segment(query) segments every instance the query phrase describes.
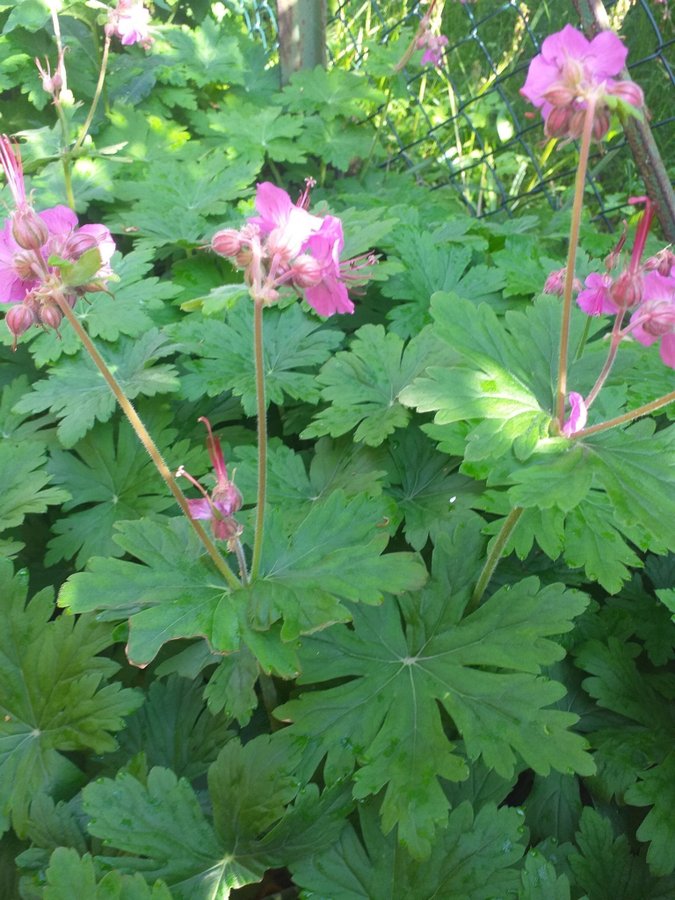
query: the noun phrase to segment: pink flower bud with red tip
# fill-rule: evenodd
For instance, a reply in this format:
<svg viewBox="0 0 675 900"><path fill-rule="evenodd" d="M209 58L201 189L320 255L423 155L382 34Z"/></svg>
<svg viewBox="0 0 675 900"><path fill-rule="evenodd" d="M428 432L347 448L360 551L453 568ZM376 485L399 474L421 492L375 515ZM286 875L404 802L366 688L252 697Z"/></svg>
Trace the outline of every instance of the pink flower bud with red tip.
<svg viewBox="0 0 675 900"><path fill-rule="evenodd" d="M567 137L570 133L570 125L572 120L573 112L572 107L553 107L548 114L545 121L545 132L548 137L557 138Z"/></svg>
<svg viewBox="0 0 675 900"><path fill-rule="evenodd" d="M564 288L567 268L564 267L559 270L554 271L549 274L544 285L543 292L547 294L552 294L560 296L564 295ZM573 278L573 291L577 292L582 290L582 286L578 278Z"/></svg>
<svg viewBox="0 0 675 900"><path fill-rule="evenodd" d="M606 107L599 107L596 111L593 121L592 134L593 139L597 141L602 140L609 130L610 126L610 115Z"/></svg>
<svg viewBox="0 0 675 900"><path fill-rule="evenodd" d="M643 295L642 276L640 272L633 272L628 269L621 273L615 281L610 290L610 294L612 299L617 306L621 308L629 308L638 304L641 300Z"/></svg>
<svg viewBox="0 0 675 900"><path fill-rule="evenodd" d="M607 86L607 93L634 108L641 109L644 107L644 94L640 86L636 83L630 80L615 81Z"/></svg>
<svg viewBox="0 0 675 900"><path fill-rule="evenodd" d="M307 254L302 254L295 259L291 270L292 280L295 285L301 289L314 287L319 284L322 278L322 267L320 262L315 258Z"/></svg>
<svg viewBox="0 0 675 900"><path fill-rule="evenodd" d="M648 271L655 271L665 277L669 276L675 266L675 254L672 253L669 248L664 248L654 256L649 258L645 261L644 268Z"/></svg>
<svg viewBox="0 0 675 900"><path fill-rule="evenodd" d="M43 67L41 61L37 58L34 60L40 76L42 85L44 91L52 96L54 100L58 100L59 95L65 84L64 49L60 51L56 68L52 75L49 59L45 59L45 66Z"/></svg>
<svg viewBox="0 0 675 900"><path fill-rule="evenodd" d="M37 323L37 318L34 312L28 305L22 303L10 308L7 312L5 317L5 321L9 330L14 336L13 349L16 349L16 338L26 332L29 328Z"/></svg>
<svg viewBox="0 0 675 900"><path fill-rule="evenodd" d="M12 236L20 248L27 250L40 250L47 242L49 238L49 229L43 220L30 205L26 204L16 209L11 218L11 224Z"/></svg>
<svg viewBox="0 0 675 900"><path fill-rule="evenodd" d="M239 254L242 248L242 238L240 232L234 229L225 229L216 233L213 237L210 245L212 250L221 256L233 258Z"/></svg>
<svg viewBox="0 0 675 900"><path fill-rule="evenodd" d="M63 315L57 307L51 304L45 304L40 309L38 314L39 322L45 327L57 331L61 324L63 317Z"/></svg>

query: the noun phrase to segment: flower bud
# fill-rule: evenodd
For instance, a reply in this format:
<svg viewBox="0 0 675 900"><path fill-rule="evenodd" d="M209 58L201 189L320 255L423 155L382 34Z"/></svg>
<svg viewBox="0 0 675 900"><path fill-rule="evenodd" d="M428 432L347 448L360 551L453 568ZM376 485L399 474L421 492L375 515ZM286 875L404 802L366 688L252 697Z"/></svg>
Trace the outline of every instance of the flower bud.
<svg viewBox="0 0 675 900"><path fill-rule="evenodd" d="M610 124L610 117L609 112L606 107L597 109L594 117L592 133L593 138L597 141L602 140L609 130Z"/></svg>
<svg viewBox="0 0 675 900"><path fill-rule="evenodd" d="M645 262L644 266L647 271L657 271L661 276L668 277L671 273L671 271L675 265L675 254L672 253L669 248L664 248L654 256L648 258Z"/></svg>
<svg viewBox="0 0 675 900"><path fill-rule="evenodd" d="M97 246L98 242L94 235L78 229L77 231L69 235L62 252L63 257L69 260L77 260L87 251Z"/></svg>
<svg viewBox="0 0 675 900"><path fill-rule="evenodd" d="M47 328L58 330L63 317L62 313L54 306L46 304L42 306L39 312L39 319L41 324Z"/></svg>
<svg viewBox="0 0 675 900"><path fill-rule="evenodd" d="M582 134L586 117L586 113L585 109L576 109L571 113L568 127L567 136L572 138L579 139Z"/></svg>
<svg viewBox="0 0 675 900"><path fill-rule="evenodd" d="M643 294L642 283L642 277L639 272L632 272L629 270L625 270L618 277L610 289L610 295L612 300L621 308L628 308L633 306L640 302Z"/></svg>
<svg viewBox="0 0 675 900"><path fill-rule="evenodd" d="M295 259L291 270L293 282L301 289L315 287L322 281L322 267L318 260L307 254L302 254Z"/></svg>
<svg viewBox="0 0 675 900"><path fill-rule="evenodd" d="M557 82L541 95L544 99L554 107L566 107L573 103L576 97L576 92L568 86L561 82Z"/></svg>
<svg viewBox="0 0 675 900"><path fill-rule="evenodd" d="M229 541L237 538L243 533L243 528L234 518L218 519L212 519L212 528L214 536L217 540L225 540Z"/></svg>
<svg viewBox="0 0 675 900"><path fill-rule="evenodd" d="M244 247L235 255L235 263L238 268L244 269L248 267L252 261L253 257L252 250L248 247Z"/></svg>
<svg viewBox="0 0 675 900"><path fill-rule="evenodd" d="M33 253L27 252L16 252L12 258L12 268L22 281L32 281L37 280L38 276L34 267L37 262Z"/></svg>
<svg viewBox="0 0 675 900"><path fill-rule="evenodd" d="M675 331L675 303L664 298L645 302L640 308L638 312L643 330L654 337L660 337Z"/></svg>
<svg viewBox="0 0 675 900"><path fill-rule="evenodd" d="M228 480L223 483L217 484L211 495L213 503L222 515L227 518L236 513L241 507L243 502L243 498L241 493L232 481Z"/></svg>
<svg viewBox="0 0 675 900"><path fill-rule="evenodd" d="M624 80L614 82L608 86L607 92L621 101L639 109L643 108L644 104L644 95L642 90L638 84L630 80Z"/></svg>
<svg viewBox="0 0 675 900"><path fill-rule="evenodd" d="M9 330L16 338L27 331L31 326L37 323L37 319L32 309L24 303L20 303L10 308L7 312L5 317L5 321Z"/></svg>
<svg viewBox="0 0 675 900"><path fill-rule="evenodd" d="M221 256L234 258L239 254L242 248L242 242L240 232L234 229L225 229L216 233L213 237L211 243L211 249Z"/></svg>
<svg viewBox="0 0 675 900"><path fill-rule="evenodd" d="M22 248L28 250L39 250L46 244L49 238L49 231L47 225L37 213L26 203L15 210L12 216L12 235L17 244Z"/></svg>
<svg viewBox="0 0 675 900"><path fill-rule="evenodd" d="M571 121L573 113L571 107L554 107L547 116L545 124L545 131L548 137L562 138L568 136Z"/></svg>

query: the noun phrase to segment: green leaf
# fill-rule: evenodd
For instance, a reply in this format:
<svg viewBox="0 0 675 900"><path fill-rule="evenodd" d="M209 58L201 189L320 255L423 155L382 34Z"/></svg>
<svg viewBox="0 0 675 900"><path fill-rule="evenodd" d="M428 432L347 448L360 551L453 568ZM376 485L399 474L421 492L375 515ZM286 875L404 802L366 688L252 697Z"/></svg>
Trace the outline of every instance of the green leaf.
<svg viewBox="0 0 675 900"><path fill-rule="evenodd" d="M412 553L393 553L382 555L390 537L384 529L383 501L362 495L349 499L340 491L335 491L313 505L299 523L294 516L288 522L270 509L261 566L261 578L244 589L249 598L251 621L255 629L266 629L283 618L281 638L288 641L336 622L347 622L352 613L340 601L348 601L375 604L382 602L384 593L399 593L421 587L426 579L426 571L420 559ZM352 577L356 570L358 579Z"/></svg>
<svg viewBox="0 0 675 900"><path fill-rule="evenodd" d="M518 896L518 900L569 900L571 896L569 881L565 875L558 875L552 863L545 859L537 849L533 848L526 854Z"/></svg>
<svg viewBox="0 0 675 900"><path fill-rule="evenodd" d="M49 257L48 264L59 269L61 279L63 284L68 287L80 287L89 283L102 266L101 253L97 247L93 247L83 253L79 259L74 263L55 257Z"/></svg>
<svg viewBox="0 0 675 900"><path fill-rule="evenodd" d="M639 780L626 791L625 798L627 803L639 807L648 806L652 807L636 832L640 841L651 842L646 857L651 870L655 875L663 876L672 874L675 867L673 848L675 844L675 822L673 818L673 810L675 806L675 752L670 752L660 764L642 773Z"/></svg>
<svg viewBox="0 0 675 900"><path fill-rule="evenodd" d="M207 701L209 710L214 714L224 711L226 715L236 719L242 727L249 723L252 711L259 705L255 689L259 673L258 663L248 648L244 647L240 651L221 658L204 691L204 697Z"/></svg>
<svg viewBox="0 0 675 900"><path fill-rule="evenodd" d="M0 443L0 470L3 474L2 494L0 492L0 531L20 525L28 514L43 513L51 506L68 501L71 495L61 487L49 486L52 479L46 468L46 457L45 448L39 443L24 439L20 441L3 439Z"/></svg>
<svg viewBox="0 0 675 900"><path fill-rule="evenodd" d="M0 560L4 596L3 609L5 623L0 635L0 677L3 687L0 703L0 829L5 830L10 820L19 835L25 832L29 803L39 791L57 792L80 778L80 772L59 752L89 749L97 753L113 750L117 744L110 733L123 728L123 717L139 706L142 700L138 693L105 681L119 669L115 661L96 655L111 644L110 628L84 617L77 621L64 615L52 621L53 602L48 591L39 593L25 606L26 589L20 578L12 579L10 563Z"/></svg>
<svg viewBox="0 0 675 900"><path fill-rule="evenodd" d="M590 807L586 807L582 813L580 830L577 836L578 853L570 855L569 862L578 884L587 894L590 900L634 900L638 897L652 898L656 900L667 900L675 888L675 878L657 878L651 875L644 860L631 854L626 836L622 835L615 839L611 823Z"/></svg>
<svg viewBox="0 0 675 900"><path fill-rule="evenodd" d="M98 858L101 863L124 873L141 872L147 880L164 879L176 900L210 900L215 897L228 897L231 889L259 880L267 868L293 862L324 848L335 840L343 823L345 802L339 791L326 791L321 797L312 785L299 794L299 783L292 773L298 759L284 736L261 736L243 747L236 741L229 742L209 769L209 791L214 821L207 819L190 784L164 768L152 768L144 785L124 771L115 780L103 779L88 785L83 792L85 810L91 818L89 831L122 854Z"/></svg>
<svg viewBox="0 0 675 900"><path fill-rule="evenodd" d="M166 73L159 72L159 77L169 83L180 84L185 78L200 87L215 84L243 84L245 80L245 69L243 56L237 38L228 32L227 18L218 24L213 18L206 15L198 26L191 28L184 26L162 30L162 41L157 48L161 54L160 60L167 68Z"/></svg>
<svg viewBox="0 0 675 900"><path fill-rule="evenodd" d="M522 820L517 811L488 804L475 813L467 801L450 813L446 829L440 833L431 858L419 863L398 846L392 836L384 837L380 830L374 804L359 808L360 838L352 825L347 826L334 846L292 867L294 879L310 896L329 897L334 900L406 900L410 898L437 897L447 900L484 900L511 895L520 880L515 865L524 853Z"/></svg>
<svg viewBox="0 0 675 900"><path fill-rule="evenodd" d="M399 837L416 857L429 856L435 832L445 820L448 804L436 778L459 781L467 776L466 764L444 734L439 703L455 723L471 760L481 757L503 777L510 777L519 758L545 776L550 770L592 772L593 766L582 739L566 730L577 720L573 714L545 708L563 696L564 688L542 676L542 667L565 655L563 649L545 637L568 631L587 599L556 584L540 590L535 577L496 592L475 612L459 621L469 595L464 587L456 594L446 580L456 558L459 573L467 570L466 535L453 547L448 536L441 535L437 547L439 574L418 602L404 612L412 626L406 639L397 605L390 601L378 611L360 607L354 610L354 628L337 627L302 642L303 684L340 680L340 684L321 690L313 689L279 708L275 715L294 722L290 730L313 744L316 763L327 754L324 776L330 781L350 772L357 761L354 795L361 799L386 787L382 808L383 826L386 833L398 822Z"/></svg>
<svg viewBox="0 0 675 900"><path fill-rule="evenodd" d="M551 836L559 844L574 839L582 809L582 803L577 779L573 776L556 772L544 777L536 775L533 786L524 805L526 823L530 831L532 843L535 844Z"/></svg>
<svg viewBox="0 0 675 900"><path fill-rule="evenodd" d="M321 111L321 117L328 120L338 117L360 116L365 109L380 105L386 99L380 90L375 89L362 72L347 71L336 67L328 70L318 66L313 69L296 72L292 77L290 85L286 86L280 100L291 112L306 113L315 113L317 109Z"/></svg>
<svg viewBox="0 0 675 900"><path fill-rule="evenodd" d="M355 428L354 440L378 447L395 429L405 426L411 415L398 400L399 394L433 359L433 354L438 351L438 345L430 331L424 332L404 346L404 342L394 333L386 333L382 325L366 325L359 329L348 351L339 352L327 362L319 374L318 381L322 386L322 398L332 404L316 415L313 423L302 432L302 437L309 438L329 434L335 438Z"/></svg>
<svg viewBox="0 0 675 900"><path fill-rule="evenodd" d="M119 739L119 749L104 759L108 771L116 771L137 754L143 753L149 767L162 766L191 781L204 773L217 756L219 751L234 734L228 730L228 720L222 716L216 717L206 710L201 683L173 675L164 680L156 680L150 685L144 705L130 717Z"/></svg>
<svg viewBox="0 0 675 900"><path fill-rule="evenodd" d="M49 468L56 484L70 487L72 498L63 506L68 515L57 520L52 527L53 533L46 558L47 564L75 557L78 568L82 568L87 560L94 556L121 556L125 551L113 540L116 522L151 516L173 506L174 501L143 446L139 442L130 424L124 419L120 422L98 425L69 452L56 450L52 453ZM190 458L194 459L198 451L189 454L188 441L176 441L177 429L168 427L173 418L172 411L148 408L143 414L146 425L173 471L182 463L190 470Z"/></svg>
<svg viewBox="0 0 675 900"><path fill-rule="evenodd" d="M210 322L206 329L202 317L189 318L171 331L185 351L198 357L184 364L188 373L182 381L184 393L191 399L218 395L228 390L240 397L246 415L253 415L256 409L255 370L252 346L253 336L253 304L247 296L229 311L226 323ZM342 339L343 333L325 325L302 310L297 303L284 310L268 309L264 311L264 359L266 398L268 403L283 404L286 396L315 403L319 398L319 389L316 383L315 367L325 361Z"/></svg>
<svg viewBox="0 0 675 900"><path fill-rule="evenodd" d="M546 279L551 272L561 267L559 261L539 255L540 247L540 238L533 235L515 235L507 237L504 249L493 254L493 258L506 277L504 292L505 296L523 295L530 296L540 294L543 290Z"/></svg>
<svg viewBox="0 0 675 900"><path fill-rule="evenodd" d="M132 876L122 875L116 871L109 872L97 880L97 868L89 853L80 858L75 850L61 847L54 851L45 874L46 884L41 895L45 900L71 900L76 896L93 900L171 900L171 894L163 882L158 881L150 888L140 874Z"/></svg>
<svg viewBox="0 0 675 900"><path fill-rule="evenodd" d="M233 102L218 110L211 110L193 119L198 130L206 139L207 143L221 143L225 140L237 156L253 162L261 168L266 157L278 162L305 163L307 152L298 140L305 129L305 123L302 117L284 114L282 110L243 102L237 97L238 103Z"/></svg>
<svg viewBox="0 0 675 900"><path fill-rule="evenodd" d="M15 408L19 412L40 412L49 408L60 420L57 432L63 447L73 447L97 421L107 421L114 412L116 401L104 379L89 357L84 355L74 359L62 360L58 367L49 370L49 377L34 383L32 392L21 399ZM117 349L108 349L104 355L109 366L127 397L132 400L139 395L150 396L175 391L179 385L172 365L156 364L156 360L173 353L175 349L156 329L149 331L137 340L121 339Z"/></svg>

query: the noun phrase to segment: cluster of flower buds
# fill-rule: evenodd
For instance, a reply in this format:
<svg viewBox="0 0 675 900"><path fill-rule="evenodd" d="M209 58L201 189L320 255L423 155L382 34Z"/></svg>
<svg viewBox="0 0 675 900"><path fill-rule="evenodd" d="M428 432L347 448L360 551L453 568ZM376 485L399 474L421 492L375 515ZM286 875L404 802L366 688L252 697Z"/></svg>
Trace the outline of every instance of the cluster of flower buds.
<svg viewBox="0 0 675 900"><path fill-rule="evenodd" d="M628 49L613 31L604 31L588 41L583 34L569 24L560 31L547 37L543 42L541 52L531 61L526 81L520 93L540 109L545 122L545 130L548 137L565 138L578 138L582 133L589 103L593 108L592 137L600 141L609 130L611 110L617 108L633 113L645 106L642 89L633 81L615 79L624 67Z"/></svg>
<svg viewBox="0 0 675 900"><path fill-rule="evenodd" d="M220 255L230 258L236 266L244 270L245 279L255 299L269 306L279 299L281 289L287 286L296 289L321 316L328 316L337 313L352 313L355 307L349 297L348 288L366 282L367 276L363 270L378 260L371 254L343 261L339 258L344 245L342 224L339 218L332 216L315 216L308 211L310 189L315 183L307 178L306 186L297 203L293 203L285 191L268 182L257 185L255 205L259 215L249 219L241 230L227 229L218 232L212 239L211 248Z"/></svg>
<svg viewBox="0 0 675 900"><path fill-rule="evenodd" d="M645 208L637 227L634 243L629 259L624 262L622 252L626 239L625 230L615 249L605 259L605 273L592 273L585 279L585 288L577 296L577 304L588 314L594 316L603 314L624 315L628 310L632 313L629 325L621 331L622 337L630 334L643 345L648 346L660 340L660 352L664 364L675 368L675 256L668 247L643 261L644 249L654 213L654 205L647 197L631 198L631 204L644 203Z"/></svg>
<svg viewBox="0 0 675 900"><path fill-rule="evenodd" d="M203 422L207 430L207 447L216 478L216 485L210 493L192 476L181 466L176 473L177 477L185 477L203 494L201 499L191 499L187 501L191 519L196 520L209 520L215 539L227 541L229 546L240 537L243 528L234 518L235 513L242 507L242 495L228 476L220 441L213 434L209 420L203 416L197 421Z"/></svg>
<svg viewBox="0 0 675 900"><path fill-rule="evenodd" d="M4 319L15 339L34 325L58 329L62 319L60 304L65 301L71 308L85 292L106 290L106 279L112 276L109 262L116 247L108 229L100 223L78 227L77 216L69 207L57 206L37 213L26 194L20 153L4 134L0 138L0 165L4 172L15 205L0 231L0 303L12 304Z"/></svg>
<svg viewBox="0 0 675 900"><path fill-rule="evenodd" d="M424 50L421 60L421 65L432 65L438 68L442 62L443 51L448 42L448 37L437 33L440 21L443 4L437 5L437 0L431 0L428 9L421 18L416 34L403 56L394 67L394 71L399 72L407 65L415 51L420 49Z"/></svg>
<svg viewBox="0 0 675 900"><path fill-rule="evenodd" d="M153 42L149 27L150 19L150 11L144 7L142 0L118 0L116 8L110 10L105 27L105 32L108 37L117 36L123 45L127 46L138 43L147 50Z"/></svg>
<svg viewBox="0 0 675 900"><path fill-rule="evenodd" d="M48 59L45 59L44 67L38 58L35 58L35 63L40 77L43 90L51 96L56 104L61 98L61 92L67 90L66 85L66 73L64 61L64 56L65 48L62 48L59 53L56 67L53 73ZM73 97L69 93L69 99Z"/></svg>

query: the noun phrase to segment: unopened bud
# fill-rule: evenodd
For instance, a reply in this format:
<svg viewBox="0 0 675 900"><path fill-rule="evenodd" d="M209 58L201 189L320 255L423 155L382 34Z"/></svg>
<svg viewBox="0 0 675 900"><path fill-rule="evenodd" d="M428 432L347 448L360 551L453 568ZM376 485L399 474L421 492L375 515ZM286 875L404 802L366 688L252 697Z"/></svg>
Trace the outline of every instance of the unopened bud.
<svg viewBox="0 0 675 900"><path fill-rule="evenodd" d="M594 117L593 124L592 135L595 140L598 141L602 140L609 130L610 124L610 117L609 112L606 107L597 109Z"/></svg>
<svg viewBox="0 0 675 900"><path fill-rule="evenodd" d="M35 281L38 276L35 269L36 261L34 254L29 252L16 252L12 258L12 268L22 281Z"/></svg>
<svg viewBox="0 0 675 900"><path fill-rule="evenodd" d="M243 533L243 527L234 518L216 519L212 519L212 528L214 536L217 540L225 540L229 541L237 538Z"/></svg>
<svg viewBox="0 0 675 900"><path fill-rule="evenodd" d="M621 101L639 109L643 108L644 104L644 95L642 90L638 84L630 80L624 80L615 82L608 87L607 92Z"/></svg>
<svg viewBox="0 0 675 900"><path fill-rule="evenodd" d="M572 112L569 120L567 136L576 139L580 138L582 134L586 118L586 109L577 109Z"/></svg>
<svg viewBox="0 0 675 900"><path fill-rule="evenodd" d="M242 494L233 482L228 480L223 484L216 486L212 493L212 500L217 509L222 513L225 518L233 515L241 508L243 501Z"/></svg>
<svg viewBox="0 0 675 900"><path fill-rule="evenodd" d="M213 237L211 243L211 249L221 256L235 258L242 248L242 242L240 232L234 229L225 229L216 233Z"/></svg>
<svg viewBox="0 0 675 900"><path fill-rule="evenodd" d="M12 235L19 246L27 250L39 250L45 245L49 238L49 231L46 224L38 214L27 204L16 209L12 216Z"/></svg>
<svg viewBox="0 0 675 900"><path fill-rule="evenodd" d="M314 287L320 283L322 279L322 266L315 258L307 254L302 254L295 259L292 268L292 280L301 289Z"/></svg>
<svg viewBox="0 0 675 900"><path fill-rule="evenodd" d="M670 300L664 299L659 299L646 302L640 308L636 314L640 319L643 330L654 337L660 337L666 334L672 333L675 328L675 305Z"/></svg>
<svg viewBox="0 0 675 900"><path fill-rule="evenodd" d="M7 312L5 318L6 323L9 330L16 338L26 332L32 325L36 324L37 320L33 310L25 304L21 303L11 307Z"/></svg>
<svg viewBox="0 0 675 900"><path fill-rule="evenodd" d="M562 82L556 82L543 94L543 98L554 107L566 107L573 103L576 97L576 92Z"/></svg>
<svg viewBox="0 0 675 900"><path fill-rule="evenodd" d="M248 247L244 247L235 255L235 263L239 268L244 269L248 267L252 261L253 257L252 250Z"/></svg>
<svg viewBox="0 0 675 900"><path fill-rule="evenodd" d="M545 131L548 137L562 138L568 136L571 121L573 113L570 107L554 107L547 116L545 124Z"/></svg>
<svg viewBox="0 0 675 900"><path fill-rule="evenodd" d="M69 235L62 252L64 257L69 260L78 260L85 252L99 245L96 236L78 229L79 230Z"/></svg>
<svg viewBox="0 0 675 900"><path fill-rule="evenodd" d="M621 308L628 308L633 306L640 302L643 294L642 277L638 272L632 272L626 269L618 277L610 289L610 295L612 300Z"/></svg>
<svg viewBox="0 0 675 900"><path fill-rule="evenodd" d="M62 313L54 306L50 304L44 304L39 311L39 321L43 326L57 330L59 327L63 318Z"/></svg>
<svg viewBox="0 0 675 900"><path fill-rule="evenodd" d="M647 271L656 271L661 275L665 277L670 276L672 270L675 265L675 254L672 253L669 248L664 248L655 255L647 259L644 266Z"/></svg>

